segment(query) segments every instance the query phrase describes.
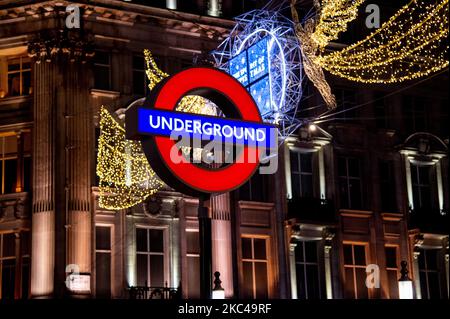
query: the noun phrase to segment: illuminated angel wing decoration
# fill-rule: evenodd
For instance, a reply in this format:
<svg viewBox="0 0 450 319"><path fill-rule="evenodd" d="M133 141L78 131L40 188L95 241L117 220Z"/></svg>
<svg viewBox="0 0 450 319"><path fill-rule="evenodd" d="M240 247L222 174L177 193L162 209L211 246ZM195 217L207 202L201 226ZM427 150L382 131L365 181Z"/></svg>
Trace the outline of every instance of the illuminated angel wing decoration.
<svg viewBox="0 0 450 319"><path fill-rule="evenodd" d="M335 96L332 94L331 89L325 78L322 67L314 62L319 48L318 44L313 40L312 36L314 33L315 23L313 19L308 20L303 27L301 24L297 12L295 8L296 0L291 0L291 11L294 23L295 23L295 31L300 43L302 51L303 67L306 75L317 89L322 96L328 108L332 109L336 107L336 103Z"/></svg>
<svg viewBox="0 0 450 319"><path fill-rule="evenodd" d="M97 166L96 171L99 178L99 207L114 210L124 209L135 205L143 201L149 196L158 191L164 184L151 168L144 153L140 142L126 139L124 129L103 106L100 111L100 135L98 141ZM179 103L176 109L180 111L208 115L217 115L217 109L214 104L198 96L186 96ZM149 81L148 87L151 91L159 82L169 75L158 68L150 50L143 50L146 63L146 74ZM189 148L183 146L183 152L190 153ZM198 149L194 149L195 154L202 151Z"/></svg>

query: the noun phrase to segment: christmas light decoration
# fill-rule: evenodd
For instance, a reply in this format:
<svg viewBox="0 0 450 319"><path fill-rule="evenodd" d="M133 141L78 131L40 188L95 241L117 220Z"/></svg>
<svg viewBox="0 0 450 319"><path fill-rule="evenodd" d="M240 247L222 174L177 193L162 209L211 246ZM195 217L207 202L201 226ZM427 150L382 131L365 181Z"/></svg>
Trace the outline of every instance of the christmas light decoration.
<svg viewBox="0 0 450 319"><path fill-rule="evenodd" d="M151 168L139 142L126 139L124 129L103 106L100 111L100 135L98 141L97 165L96 170L99 181L99 206L106 209L116 210L123 209L133 206L143 201L149 196L158 191L164 184ZM175 110L185 112L209 115L217 115L217 108L213 103L201 97L192 95L182 98ZM159 82L169 75L158 68L150 50L143 50L146 63L146 74L149 81L148 87L151 91ZM182 152L187 155L191 153L191 148L182 146ZM198 157L201 153L202 149L194 149L192 153Z"/></svg>
<svg viewBox="0 0 450 319"><path fill-rule="evenodd" d="M124 209L135 205L154 193L163 186L162 182L155 174L151 168L143 152L140 142L125 139L125 131L117 121L112 116L105 107L101 107L100 114L100 135L98 141L97 168L96 170L99 178L99 203L100 207L113 210Z"/></svg>
<svg viewBox="0 0 450 319"><path fill-rule="evenodd" d="M315 23L313 19L309 19L303 27L301 24L297 12L295 8L296 0L291 0L291 12L295 26L295 31L300 43L302 49L303 67L306 74L310 80L320 93L329 109L333 109L336 108L336 100L326 79L321 66L315 63L316 58L318 53L319 45L313 38Z"/></svg>
<svg viewBox="0 0 450 319"><path fill-rule="evenodd" d="M320 4L319 4L318 0L315 0L314 3L319 13L319 17L313 32L310 37L318 46L321 49L325 48L329 42L338 39L339 34L346 31L348 23L354 20L357 16L358 12L358 7L366 0L322 0Z"/></svg>
<svg viewBox="0 0 450 319"><path fill-rule="evenodd" d="M338 76L354 81L366 83L395 83L422 77L446 68L449 64L447 52L448 48L447 38L449 30L448 17L448 0L431 1L419 0L413 0L402 8L378 29L362 40L339 51L315 57L314 62L319 66Z"/></svg>

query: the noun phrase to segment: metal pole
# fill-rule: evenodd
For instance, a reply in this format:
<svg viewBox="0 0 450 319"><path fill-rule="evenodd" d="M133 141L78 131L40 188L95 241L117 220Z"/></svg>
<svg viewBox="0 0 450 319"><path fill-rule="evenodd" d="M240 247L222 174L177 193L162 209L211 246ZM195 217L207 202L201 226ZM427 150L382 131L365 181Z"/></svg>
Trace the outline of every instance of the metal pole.
<svg viewBox="0 0 450 319"><path fill-rule="evenodd" d="M200 252L200 293L202 299L211 299L212 277L212 254L211 231L211 220L208 213L208 207L205 207L205 200L209 200L209 198L200 197L199 200L198 210L199 230Z"/></svg>

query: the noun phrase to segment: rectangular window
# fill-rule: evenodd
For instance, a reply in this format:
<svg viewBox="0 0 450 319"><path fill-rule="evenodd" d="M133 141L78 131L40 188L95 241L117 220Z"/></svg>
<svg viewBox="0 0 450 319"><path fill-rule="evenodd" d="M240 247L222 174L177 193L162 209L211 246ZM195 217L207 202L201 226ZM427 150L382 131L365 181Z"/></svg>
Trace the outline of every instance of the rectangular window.
<svg viewBox="0 0 450 319"><path fill-rule="evenodd" d="M414 208L419 210L423 209L427 209L431 208L431 198L432 198L430 181L431 179L431 172L432 166L427 166L411 164L411 176L413 191L413 198Z"/></svg>
<svg viewBox="0 0 450 319"><path fill-rule="evenodd" d="M392 212L397 211L396 194L396 190L394 174L394 164L392 161L388 161L381 160L379 163L380 190L381 200L381 207L382 211L387 212Z"/></svg>
<svg viewBox="0 0 450 319"><path fill-rule="evenodd" d="M379 128L385 128L383 129L389 128L389 123L387 111L387 106L385 98L385 93L381 92L376 92L374 96L374 113L375 117L376 125Z"/></svg>
<svg viewBox="0 0 450 319"><path fill-rule="evenodd" d="M200 252L199 237L199 233L197 229L186 229L186 242L187 264L188 283L187 292L188 298L200 298Z"/></svg>
<svg viewBox="0 0 450 319"><path fill-rule="evenodd" d="M344 252L344 259L345 281L345 294L346 298L353 299L368 299L368 290L365 283L366 275L366 267L367 263L366 254L366 244L344 244L343 248Z"/></svg>
<svg viewBox="0 0 450 319"><path fill-rule="evenodd" d="M96 298L111 298L111 258L112 254L111 245L111 227L107 226L95 226L96 246Z"/></svg>
<svg viewBox="0 0 450 319"><path fill-rule="evenodd" d="M399 297L398 281L399 277L398 248L397 246L385 246L386 269L388 278L389 289L389 293L390 299L398 299Z"/></svg>
<svg viewBox="0 0 450 319"><path fill-rule="evenodd" d="M322 296L321 282L319 269L318 252L318 246L316 241L297 241L295 249L296 275L297 281L297 295L299 299L320 299Z"/></svg>
<svg viewBox="0 0 450 319"><path fill-rule="evenodd" d="M439 265L439 249L421 249L419 256L419 270L420 276L421 294L423 299L439 299L443 297L441 294L441 287Z"/></svg>
<svg viewBox="0 0 450 319"><path fill-rule="evenodd" d="M340 157L338 160L338 166L339 182L340 192L341 208L362 209L363 197L362 191L361 170L361 161L357 158L344 157Z"/></svg>
<svg viewBox="0 0 450 319"><path fill-rule="evenodd" d="M240 187L238 191L240 200L255 201L263 202L269 200L267 191L266 178L267 175L263 175L256 172L247 182Z"/></svg>
<svg viewBox="0 0 450 319"><path fill-rule="evenodd" d="M22 268L21 289L22 289L21 294L22 299L29 299L30 288L31 268L31 235L30 231L25 231L20 233L21 252L22 256L22 265L21 270Z"/></svg>
<svg viewBox="0 0 450 319"><path fill-rule="evenodd" d="M164 230L151 228L136 228L137 279L138 286L159 287L164 287L165 281L165 259Z"/></svg>
<svg viewBox="0 0 450 319"><path fill-rule="evenodd" d="M133 87L133 94L138 95L145 96L148 91L148 82L145 70L145 60L143 56L137 55L133 55L132 60L132 65Z"/></svg>
<svg viewBox="0 0 450 319"><path fill-rule="evenodd" d="M101 51L96 51L94 58L94 85L96 89L105 90L111 90L111 57L109 53Z"/></svg>
<svg viewBox="0 0 450 319"><path fill-rule="evenodd" d="M356 96L355 91L347 89L338 89L335 94L336 98L337 107L339 111L344 111L337 117L346 120L355 120L357 115L356 109L354 108L356 105Z"/></svg>
<svg viewBox="0 0 450 319"><path fill-rule="evenodd" d="M16 258L15 253L15 237L14 233L7 233L5 234L0 234L0 299L14 299L15 277Z"/></svg>
<svg viewBox="0 0 450 319"><path fill-rule="evenodd" d="M296 151L290 151L291 178L292 192L292 198L309 197L313 197L313 178L312 157L312 153L303 153Z"/></svg>
<svg viewBox="0 0 450 319"><path fill-rule="evenodd" d="M404 96L403 101L404 117L406 128L409 133L416 132L420 132L427 131L427 122L426 103L424 98L418 97L408 96Z"/></svg>
<svg viewBox="0 0 450 319"><path fill-rule="evenodd" d="M28 191L31 189L31 177L32 173L31 168L31 136L30 132L23 132L18 135L14 132L4 132L0 138L0 194L15 193L15 192ZM19 137L22 144L22 150L19 149ZM23 161L18 161L20 156ZM20 162L21 164L20 170L18 166Z"/></svg>
<svg viewBox="0 0 450 319"><path fill-rule="evenodd" d="M18 96L27 95L31 94L31 63L29 57L18 57L14 58L8 59L8 72L7 76L8 82L8 96Z"/></svg>
<svg viewBox="0 0 450 319"><path fill-rule="evenodd" d="M243 292L244 298L255 299L268 299L268 250L267 239L263 238L242 237L241 243L242 247L242 257L243 277L244 283Z"/></svg>

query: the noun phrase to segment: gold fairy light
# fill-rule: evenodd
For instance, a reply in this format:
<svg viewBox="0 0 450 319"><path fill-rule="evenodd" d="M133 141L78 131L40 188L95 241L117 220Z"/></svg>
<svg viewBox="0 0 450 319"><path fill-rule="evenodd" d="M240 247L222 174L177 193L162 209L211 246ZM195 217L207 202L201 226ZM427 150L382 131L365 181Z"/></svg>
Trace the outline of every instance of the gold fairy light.
<svg viewBox="0 0 450 319"><path fill-rule="evenodd" d="M125 136L125 130L112 116L105 107L101 107L100 114L100 135L98 141L97 163L96 172L99 179L99 204L102 208L114 210L124 209L136 205L155 193L164 185L150 166L139 141L127 140ZM199 96L186 96L179 103L176 110L186 112L210 115L217 115L215 105ZM146 74L149 81L149 89L151 90L162 80L169 75L158 68L150 50L143 50L146 63ZM182 150L186 155L190 153L190 148L184 146ZM194 154L199 155L200 150L194 148Z"/></svg>
<svg viewBox="0 0 450 319"><path fill-rule="evenodd" d="M448 12L448 0L431 1L419 0L413 0L402 8L378 29L362 40L339 51L315 57L314 62L331 73L353 81L367 83L395 83L423 77L448 67L449 63L447 54L448 48L447 38L449 30Z"/></svg>

